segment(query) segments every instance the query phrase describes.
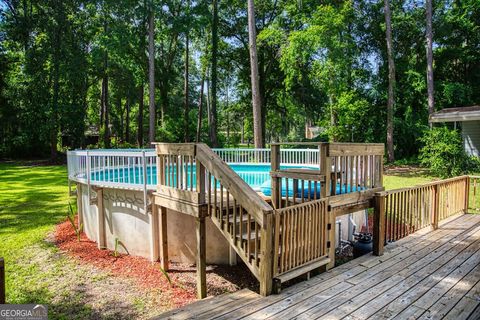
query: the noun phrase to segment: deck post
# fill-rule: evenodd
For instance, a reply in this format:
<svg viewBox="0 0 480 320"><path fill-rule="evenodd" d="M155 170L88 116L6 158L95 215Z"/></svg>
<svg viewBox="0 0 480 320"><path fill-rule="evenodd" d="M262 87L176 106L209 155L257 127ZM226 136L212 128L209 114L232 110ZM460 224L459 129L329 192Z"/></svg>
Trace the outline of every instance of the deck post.
<svg viewBox="0 0 480 320"><path fill-rule="evenodd" d="M262 258L260 262L260 294L264 296L270 295L272 291L273 277L273 234L274 212L264 214L264 224L261 230L261 250Z"/></svg>
<svg viewBox="0 0 480 320"><path fill-rule="evenodd" d="M163 207L160 207L156 209L159 210L159 232L160 246L159 250L160 258L160 263L163 270L168 271L169 267L168 254L168 248L167 225L167 208Z"/></svg>
<svg viewBox="0 0 480 320"><path fill-rule="evenodd" d="M206 285L206 252L205 217L201 216L196 218L196 227L197 249L196 263L197 271L197 298L201 299L205 298L207 294Z"/></svg>
<svg viewBox="0 0 480 320"><path fill-rule="evenodd" d="M382 256L384 251L385 237L385 195L379 194L375 194L374 201L375 205L374 210L373 238L373 254L377 256Z"/></svg>
<svg viewBox="0 0 480 320"><path fill-rule="evenodd" d="M281 178L275 177L271 177L271 196L272 202L274 209L279 209L280 207L281 196L280 193L280 184ZM280 168L280 144L271 144L271 172L278 171Z"/></svg>
<svg viewBox="0 0 480 320"><path fill-rule="evenodd" d="M102 188L98 188L97 190L96 188L97 200L97 244L99 249L105 249L106 247L105 221L105 214L103 198L103 190Z"/></svg>
<svg viewBox="0 0 480 320"><path fill-rule="evenodd" d="M237 254L235 250L230 244L229 249L229 265L232 266L236 266L237 264Z"/></svg>
<svg viewBox="0 0 480 320"><path fill-rule="evenodd" d="M336 230L336 218L335 213L331 210L329 209L330 207L327 199L327 212L326 210L327 216L327 223L328 227L326 231L327 233L327 243L328 241L329 245L327 249L328 256L330 260L326 267L327 271L335 266L335 252Z"/></svg>
<svg viewBox="0 0 480 320"><path fill-rule="evenodd" d="M158 206L152 201L151 215L150 224L150 258L151 262L155 262L159 260L159 227L158 210Z"/></svg>
<svg viewBox="0 0 480 320"><path fill-rule="evenodd" d="M469 203L470 185L470 176L465 176L465 196L464 213L468 213L469 207Z"/></svg>
<svg viewBox="0 0 480 320"><path fill-rule="evenodd" d="M6 302L6 298L5 275L5 271L4 258L0 258L0 304L5 304Z"/></svg>
<svg viewBox="0 0 480 320"><path fill-rule="evenodd" d="M439 204L440 200L439 193L439 184L435 184L434 186L433 203L433 209L432 226L434 230L438 228L439 218Z"/></svg>
<svg viewBox="0 0 480 320"><path fill-rule="evenodd" d="M332 167L331 158L329 155L329 143L323 143L319 146L320 160L320 170L325 179L323 186L321 186L321 198L327 197L331 195L331 189L336 187L331 185L331 165Z"/></svg>

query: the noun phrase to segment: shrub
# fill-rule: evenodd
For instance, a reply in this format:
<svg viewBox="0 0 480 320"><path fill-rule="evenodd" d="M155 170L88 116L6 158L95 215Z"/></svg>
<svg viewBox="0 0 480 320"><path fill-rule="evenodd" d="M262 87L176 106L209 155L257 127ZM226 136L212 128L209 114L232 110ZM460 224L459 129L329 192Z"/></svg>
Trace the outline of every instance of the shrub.
<svg viewBox="0 0 480 320"><path fill-rule="evenodd" d="M468 156L464 150L461 135L457 130L451 130L446 127L435 127L430 130L426 130L422 138L420 139L424 146L420 150L420 156L421 164L429 168L433 174L443 178L455 176L478 170L479 165L479 161L473 157Z"/></svg>

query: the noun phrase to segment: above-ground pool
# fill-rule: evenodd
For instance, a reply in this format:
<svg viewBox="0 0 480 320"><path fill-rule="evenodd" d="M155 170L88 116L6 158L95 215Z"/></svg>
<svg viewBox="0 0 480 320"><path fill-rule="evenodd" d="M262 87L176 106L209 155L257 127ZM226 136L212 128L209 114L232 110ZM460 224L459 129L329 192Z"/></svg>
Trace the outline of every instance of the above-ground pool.
<svg viewBox="0 0 480 320"><path fill-rule="evenodd" d="M112 168L100 170L94 170L91 174L91 182L101 182L124 183L143 185L145 176L147 180L147 185L157 185L157 175L155 166L150 166L146 167L146 174L144 175L142 167L117 166ZM271 179L270 174L271 166L268 164L228 164L253 190L262 193L267 196L271 196ZM310 197L320 197L321 187L320 183L315 183L307 181L298 181L295 189L293 179L282 179L282 183L281 190L282 196L294 196L294 190L298 190L296 196L301 197L303 192L303 197L308 197L310 192ZM185 186L196 185L195 165L191 168L181 167L180 179ZM347 193L358 191L364 188L355 186L337 184L336 189L336 194ZM168 174L172 181L171 185L175 187L177 184L177 167L173 164ZM318 170L316 167L303 165L282 165L281 169L297 168ZM189 173L193 171L193 177ZM221 182L217 182L218 188Z"/></svg>
<svg viewBox="0 0 480 320"><path fill-rule="evenodd" d="M143 185L144 181L144 173L142 167L115 166L117 167L100 170L94 170L91 172L90 179L91 182L111 182L136 184ZM262 191L266 186L270 187L270 172L271 168L270 164L228 164L250 187L256 191ZM146 169L146 175L147 185L157 185L157 171L156 166L148 166ZM190 185L192 178L190 172L193 172L193 186L196 182L195 170L183 170L184 173L182 177L184 181L185 185ZM317 169L311 166L299 165L282 165L280 169L294 168ZM176 186L176 182L177 168L173 164L171 167L171 173L173 177L173 186Z"/></svg>

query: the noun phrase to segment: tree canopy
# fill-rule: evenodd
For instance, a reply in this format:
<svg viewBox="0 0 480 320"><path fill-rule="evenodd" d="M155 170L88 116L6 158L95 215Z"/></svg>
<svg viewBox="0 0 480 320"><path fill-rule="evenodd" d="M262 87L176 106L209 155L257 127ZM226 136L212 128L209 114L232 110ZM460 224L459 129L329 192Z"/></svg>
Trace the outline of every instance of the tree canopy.
<svg viewBox="0 0 480 320"><path fill-rule="evenodd" d="M160 0L4 0L0 5L0 156L39 156L52 155L67 148L147 146L149 130L149 89L153 90L155 111L155 140L171 142L195 141L200 122L199 140L210 144L231 146L254 141L247 1ZM304 140L305 124L321 127L320 140L364 142L386 142L389 74L384 1L376 0L345 1L281 0L255 0L255 20L262 136L265 142ZM428 126L426 31L426 9L424 0L389 0L393 59L395 64L395 100L393 113L395 157L400 158L418 154L423 130ZM480 103L480 2L476 0L435 0L432 7L434 98L436 109ZM149 16L153 12L153 33L154 87L149 86Z"/></svg>

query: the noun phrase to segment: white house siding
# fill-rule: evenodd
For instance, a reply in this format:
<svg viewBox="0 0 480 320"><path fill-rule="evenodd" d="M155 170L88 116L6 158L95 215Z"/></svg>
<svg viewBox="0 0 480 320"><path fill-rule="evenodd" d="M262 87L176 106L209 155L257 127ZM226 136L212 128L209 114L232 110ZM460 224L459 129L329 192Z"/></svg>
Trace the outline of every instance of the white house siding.
<svg viewBox="0 0 480 320"><path fill-rule="evenodd" d="M468 121L462 122L462 136L463 138L465 151L470 155L474 155L480 158L480 120L475 121Z"/></svg>

